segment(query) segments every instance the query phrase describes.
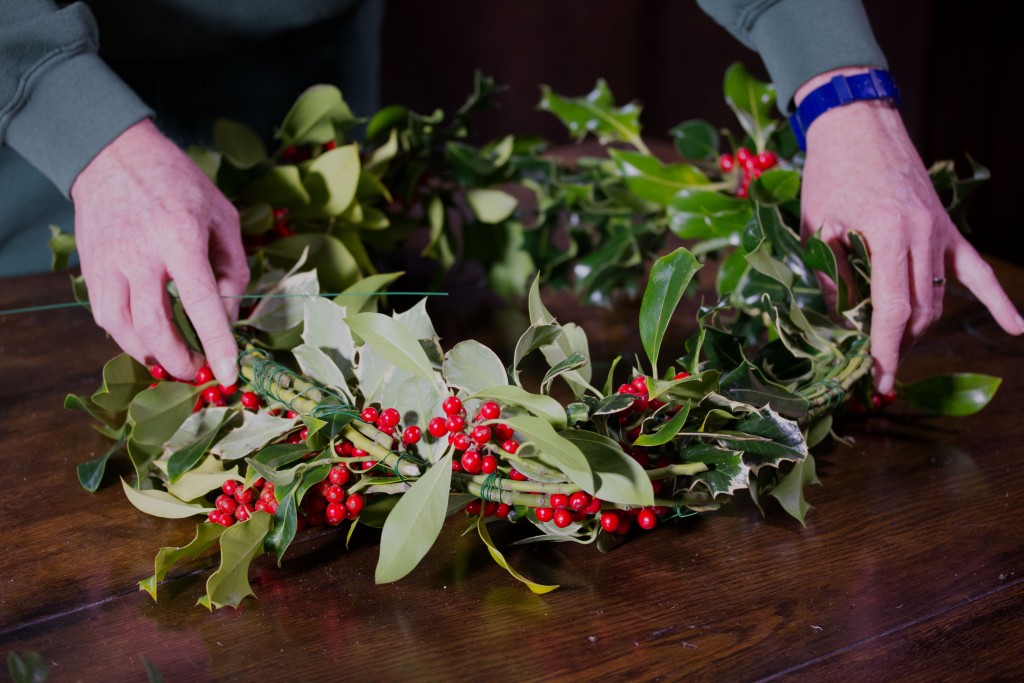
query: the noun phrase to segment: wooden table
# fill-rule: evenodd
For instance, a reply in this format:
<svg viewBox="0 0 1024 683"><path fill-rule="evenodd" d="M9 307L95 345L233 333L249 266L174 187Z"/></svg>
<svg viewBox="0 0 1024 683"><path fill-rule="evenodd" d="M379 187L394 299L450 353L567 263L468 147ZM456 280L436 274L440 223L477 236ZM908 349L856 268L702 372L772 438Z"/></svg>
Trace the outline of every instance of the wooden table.
<svg viewBox="0 0 1024 683"><path fill-rule="evenodd" d="M107 447L84 416L61 409L65 393L93 391L103 362L116 351L81 309L0 317L0 535L0 653L36 651L50 664L51 680L144 680L143 655L163 673L165 680L590 680L895 679L944 680L1024 677L1020 648L1024 635L1024 466L1021 453L1024 341L1004 336L963 289L951 285L944 319L904 363L902 378L958 369L1002 375L1006 380L994 402L978 416L957 420L915 417L897 405L883 417L838 426L856 446L827 445L817 451L822 486L808 491L814 508L804 529L775 506L764 519L743 495L723 512L644 533L609 555L575 544L516 546L506 554L524 574L563 587L542 597L531 594L491 561L461 520L449 522L439 543L412 576L393 585L373 585L377 548L373 534L357 535L349 551L340 530L313 530L295 544L280 569L267 557L255 563L250 579L260 598L212 614L196 606L212 561L204 558L172 574L157 605L135 583L151 574L154 550L166 542L185 543L194 532L191 522L149 518L130 506L113 477L94 495L78 487L74 467ZM70 298L63 276L40 276L0 282L0 309ZM619 350L630 320L593 309L573 315L563 309L563 318L585 317L597 359ZM1024 304L1024 268L996 264L1017 305ZM515 537L512 529L497 534L499 544Z"/></svg>

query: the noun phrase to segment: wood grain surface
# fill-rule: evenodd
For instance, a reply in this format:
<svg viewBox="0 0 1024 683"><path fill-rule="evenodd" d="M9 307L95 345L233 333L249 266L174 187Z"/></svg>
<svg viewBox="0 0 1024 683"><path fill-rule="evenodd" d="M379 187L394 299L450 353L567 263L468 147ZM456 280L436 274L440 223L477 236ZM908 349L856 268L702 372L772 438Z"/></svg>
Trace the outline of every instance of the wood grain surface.
<svg viewBox="0 0 1024 683"><path fill-rule="evenodd" d="M161 670L165 680L311 680L329 677L365 680L748 680L782 678L813 680L979 680L1024 678L1019 648L1024 640L1024 468L1022 464L1024 341L1005 336L966 291L951 285L944 318L907 358L900 372L904 380L959 369L1002 375L1006 381L984 413L959 420L918 417L899 404L880 418L839 423L837 431L856 440L853 448L831 443L816 451L822 485L807 492L813 508L804 529L775 506L764 519L745 495L720 512L643 533L609 554L575 544L508 546L523 530L495 524L495 538L515 567L533 579L563 586L553 593L535 597L494 563L461 518L449 521L438 544L411 576L393 585L373 585L377 548L374 533L357 533L347 551L342 530L305 531L278 569L268 556L255 562L249 578L260 599L213 613L195 606L213 562L205 557L172 573L155 604L135 583L151 574L156 547L191 539L191 522L148 518L126 502L115 477L127 471L117 464L97 494L78 486L74 468L107 448L83 415L61 409L65 393L93 391L103 363L117 351L82 309L0 317L0 652L38 651L50 665L51 681L145 680L141 655ZM599 362L638 346L631 334L636 308L574 310L567 298L555 297L556 316L584 323ZM70 299L66 278L52 275L0 281L0 309ZM503 314L465 332L499 342L520 327ZM1024 269L995 263L1017 306L1024 304Z"/></svg>

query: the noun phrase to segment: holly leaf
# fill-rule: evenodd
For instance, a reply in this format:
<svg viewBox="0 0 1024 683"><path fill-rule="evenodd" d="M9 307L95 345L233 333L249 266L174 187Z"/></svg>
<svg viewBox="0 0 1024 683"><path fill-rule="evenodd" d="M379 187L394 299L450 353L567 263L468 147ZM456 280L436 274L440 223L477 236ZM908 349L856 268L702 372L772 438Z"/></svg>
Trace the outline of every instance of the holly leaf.
<svg viewBox="0 0 1024 683"><path fill-rule="evenodd" d="M92 395L91 400L95 405L109 413L117 413L126 409L134 396L145 389L154 382L153 378L148 369L123 352L109 361L104 365L102 386Z"/></svg>
<svg viewBox="0 0 1024 683"><path fill-rule="evenodd" d="M245 457L281 436L297 424L297 418L289 418L275 417L265 412L252 412L246 411L242 413L242 424L230 431L208 450L224 460L235 460Z"/></svg>
<svg viewBox="0 0 1024 683"><path fill-rule="evenodd" d="M175 481L167 483L168 492L180 500L192 501L197 499L211 491L218 489L228 480L243 481L234 468L226 468L221 461L214 457L208 456L197 466L184 473ZM158 462L158 467L162 464Z"/></svg>
<svg viewBox="0 0 1024 683"><path fill-rule="evenodd" d="M216 508L184 502L167 492L153 489L141 490L134 489L121 479L125 495L135 507L144 513L163 518L179 519L199 514L205 514Z"/></svg>
<svg viewBox="0 0 1024 683"><path fill-rule="evenodd" d="M255 511L247 521L235 524L224 531L220 538L221 560L219 567L209 578L206 585L209 602L216 608L227 606L236 607L246 597L254 594L248 582L248 571L252 560L263 552L264 542L271 525L272 516L262 511Z"/></svg>
<svg viewBox="0 0 1024 683"><path fill-rule="evenodd" d="M337 295L334 299L334 303L342 307L345 313L376 312L376 303L379 297L386 295L385 288L392 282L402 276L405 272L395 272L371 275L364 277ZM310 343L316 343L309 338L305 340ZM323 344L316 344L323 347Z"/></svg>
<svg viewBox="0 0 1024 683"><path fill-rule="evenodd" d="M750 413L736 423L734 431L728 432L735 437L720 439L725 447L744 452L744 461L755 474L764 465L776 466L783 460L800 461L807 457L808 451L802 432L796 422L785 418L766 406L759 411Z"/></svg>
<svg viewBox="0 0 1024 683"><path fill-rule="evenodd" d="M785 510L803 525L806 513L810 506L806 501L804 494L805 485L821 483L817 479L814 459L809 453L804 460L795 463L791 471L784 475L775 487L771 490L770 495L776 498Z"/></svg>
<svg viewBox="0 0 1024 683"><path fill-rule="evenodd" d="M292 542L297 531L297 506L309 488L326 479L331 467L330 463L315 464L309 463L300 465L289 471L294 475L291 481L280 485L276 492L279 502L274 518L274 527L266 536L266 550L275 554L279 567L284 554Z"/></svg>
<svg viewBox="0 0 1024 683"><path fill-rule="evenodd" d="M540 584L528 579L512 567L497 548L491 538L483 516L478 517L476 526L480 537L487 547L492 559L500 566L511 574L514 578L523 583L534 593L540 595L550 592L558 588L558 585L550 585Z"/></svg>
<svg viewBox="0 0 1024 683"><path fill-rule="evenodd" d="M239 321L239 325L248 325L267 332L282 332L293 328L303 321L306 299L317 297L320 289L316 271L312 270L286 277L264 294L264 298L260 299L247 319Z"/></svg>
<svg viewBox="0 0 1024 683"><path fill-rule="evenodd" d="M507 416L501 420L524 437L517 454L521 457L535 460L547 468L555 468L586 492L593 493L595 489L595 479L589 463L577 446L556 431L547 420L528 415ZM497 424L499 420L489 421Z"/></svg>
<svg viewBox="0 0 1024 683"><path fill-rule="evenodd" d="M641 109L636 103L630 103L618 108L614 106L613 96L606 82L600 78L593 90L585 96L578 98L566 98L554 93L548 86L542 86L542 97L538 107L542 110L550 112L559 118L574 138L581 140L589 133L597 136L602 144L614 141L627 142L642 150L646 150L640 137L639 116Z"/></svg>
<svg viewBox="0 0 1024 683"><path fill-rule="evenodd" d="M447 514L447 507L452 475L452 455L448 454L437 462L404 493L384 523L380 544L380 554L375 573L375 584L389 583L401 579L414 569L433 545L442 527Z"/></svg>
<svg viewBox="0 0 1024 683"><path fill-rule="evenodd" d="M234 120L222 118L215 121L213 127L213 145L234 167L244 170L251 168L267 160L268 156L262 140L252 129Z"/></svg>
<svg viewBox="0 0 1024 683"><path fill-rule="evenodd" d="M692 476L691 491L697 487L705 487L714 498L720 494L731 495L737 490L748 487L749 468L743 461L743 453L739 451L723 449L713 444L700 443L686 447L681 452L681 463L702 463L708 466L708 470Z"/></svg>
<svg viewBox="0 0 1024 683"><path fill-rule="evenodd" d="M652 375L657 376L657 362L663 338L676 308L692 277L701 266L690 252L683 248L679 248L671 253L658 259L652 267L640 310L639 325L641 340L652 366Z"/></svg>
<svg viewBox="0 0 1024 683"><path fill-rule="evenodd" d="M190 384L171 382L162 382L153 387L145 390L135 396L128 409L128 418L133 425L131 434L132 440L145 445L160 445L172 437L192 413L201 389Z"/></svg>
<svg viewBox="0 0 1024 683"><path fill-rule="evenodd" d="M393 365L428 381L434 381L435 377L430 362L425 353L414 337L397 321L387 316L376 313L361 313L346 317L345 321L356 336L361 338L386 360Z"/></svg>
<svg viewBox="0 0 1024 683"><path fill-rule="evenodd" d="M79 481L83 489L91 493L95 492L99 487L102 481L105 471L106 464L111 456L124 449L125 445L124 439L120 439L105 452L100 456L90 461L78 464L76 470Z"/></svg>
<svg viewBox="0 0 1024 683"><path fill-rule="evenodd" d="M566 427L566 416L565 411L561 403L552 397L541 394L534 394L516 386L507 385L503 386L493 386L487 390L478 392L470 396L470 398L483 400L490 399L499 401L507 405L514 405L522 408L551 424L562 427Z"/></svg>
<svg viewBox="0 0 1024 683"><path fill-rule="evenodd" d="M771 113L776 101L776 91L772 84L759 81L750 75L742 63L736 62L727 69L723 86L726 101L735 114L745 132L752 138L758 151L764 150L768 140L779 123L772 118Z"/></svg>
<svg viewBox="0 0 1024 683"><path fill-rule="evenodd" d="M360 161L357 145L351 144L322 153L306 167L303 183L310 197L310 205L326 216L336 216L341 214L353 203L360 176Z"/></svg>
<svg viewBox="0 0 1024 683"><path fill-rule="evenodd" d="M469 340L456 344L445 356L442 371L446 384L457 388L471 394L498 386L508 386L508 377L501 361L491 349L474 340Z"/></svg>
<svg viewBox="0 0 1024 683"><path fill-rule="evenodd" d="M517 200L509 194L501 190L485 188L478 188L467 191L465 197L467 202L479 221L485 224L498 224L511 216L517 207Z"/></svg>
<svg viewBox="0 0 1024 683"><path fill-rule="evenodd" d="M688 164L663 164L656 158L647 154L621 150L609 149L609 154L617 165L619 174L631 192L640 198L666 206L672 203L677 194L681 191L707 184L708 180L704 173L695 167Z"/></svg>
<svg viewBox="0 0 1024 683"><path fill-rule="evenodd" d="M167 474L171 483L175 482L185 473L192 469L204 456L222 427L227 416L228 408L210 408L189 417L168 443L169 448L188 426L188 443L174 449L167 462Z"/></svg>
<svg viewBox="0 0 1024 683"><path fill-rule="evenodd" d="M565 438L577 446L588 462L593 473L595 484L594 495L601 500L628 505L636 505L647 506L654 505L654 494L651 482L643 468L636 460L625 453L617 442L599 434L582 430L565 432Z"/></svg>
<svg viewBox="0 0 1024 683"><path fill-rule="evenodd" d="M534 323L521 335L515 347L511 372L517 384L521 386L518 380L519 373L518 368L523 359L530 353L540 348L554 343L562 332L560 326L553 324L538 324Z"/></svg>
<svg viewBox="0 0 1024 683"><path fill-rule="evenodd" d="M139 588L150 594L153 599L157 601L157 587L165 578L168 571L175 565L183 560L195 558L216 543L227 527L207 522L197 524L195 537L187 545L180 547L162 547L157 553L154 564L154 575L138 583Z"/></svg>
<svg viewBox="0 0 1024 683"><path fill-rule="evenodd" d="M680 431L688 418L690 407L690 401L687 400L682 402L677 412L654 433L646 434L642 434L635 440L634 444L638 446L642 446L646 447L662 445L670 442Z"/></svg>
<svg viewBox="0 0 1024 683"><path fill-rule="evenodd" d="M943 416L965 416L975 414L984 408L993 398L1001 383L1001 378L989 375L969 373L956 373L931 377L915 383L901 386L898 391L898 395L916 409Z"/></svg>
<svg viewBox="0 0 1024 683"><path fill-rule="evenodd" d="M672 137L676 149L681 156L685 158L698 160L713 159L718 156L719 136L716 128L706 121L698 120L690 120L682 123L668 131Z"/></svg>
<svg viewBox="0 0 1024 683"><path fill-rule="evenodd" d="M670 229L679 237L685 239L729 239L740 232L750 219L752 212L750 202L746 200L711 191L695 189L685 189L675 195L668 207L667 214Z"/></svg>
<svg viewBox="0 0 1024 683"><path fill-rule="evenodd" d="M339 88L329 85L315 85L303 92L286 115L275 136L285 145L322 144L335 139L338 132L358 121L343 98Z"/></svg>

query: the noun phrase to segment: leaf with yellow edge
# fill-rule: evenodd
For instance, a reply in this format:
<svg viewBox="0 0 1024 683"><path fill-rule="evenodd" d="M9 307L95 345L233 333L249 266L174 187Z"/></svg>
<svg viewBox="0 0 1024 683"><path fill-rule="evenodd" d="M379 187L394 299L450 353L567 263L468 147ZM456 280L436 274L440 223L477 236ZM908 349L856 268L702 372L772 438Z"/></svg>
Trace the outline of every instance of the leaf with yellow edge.
<svg viewBox="0 0 1024 683"><path fill-rule="evenodd" d="M483 517L482 516L477 519L477 527L479 535L487 547L491 556L495 562L505 569L515 578L526 585L532 592L539 595L553 591L560 585L546 585L537 583L529 580L508 564L502 553L497 549L489 534Z"/></svg>
<svg viewBox="0 0 1024 683"><path fill-rule="evenodd" d="M154 564L155 574L138 583L140 590L147 591L156 602L157 599L157 584L163 581L168 571L176 564L182 560L195 558L215 543L227 528L210 522L205 522L197 525L196 534L192 541L183 547L163 547L157 553Z"/></svg>
<svg viewBox="0 0 1024 683"><path fill-rule="evenodd" d="M211 604L218 608L228 605L235 607L246 597L254 594L248 581L248 570L252 560L264 551L264 541L271 527L272 517L264 511L256 511L247 521L236 524L226 529L220 538L221 552L221 562L219 567L207 580L207 596Z"/></svg>

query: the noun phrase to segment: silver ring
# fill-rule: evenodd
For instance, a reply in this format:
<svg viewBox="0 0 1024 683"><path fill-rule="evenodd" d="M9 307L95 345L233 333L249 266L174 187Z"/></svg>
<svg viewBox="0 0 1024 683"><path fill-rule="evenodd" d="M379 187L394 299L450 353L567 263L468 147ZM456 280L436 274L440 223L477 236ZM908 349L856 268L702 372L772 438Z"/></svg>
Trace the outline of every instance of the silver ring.
<svg viewBox="0 0 1024 683"><path fill-rule="evenodd" d="M942 277L934 277L932 280L933 287L943 287L946 283L946 278Z"/></svg>

